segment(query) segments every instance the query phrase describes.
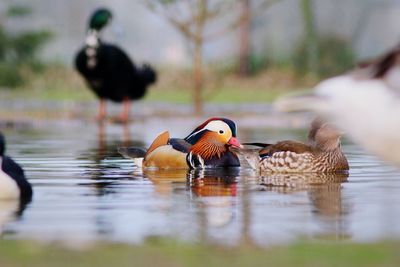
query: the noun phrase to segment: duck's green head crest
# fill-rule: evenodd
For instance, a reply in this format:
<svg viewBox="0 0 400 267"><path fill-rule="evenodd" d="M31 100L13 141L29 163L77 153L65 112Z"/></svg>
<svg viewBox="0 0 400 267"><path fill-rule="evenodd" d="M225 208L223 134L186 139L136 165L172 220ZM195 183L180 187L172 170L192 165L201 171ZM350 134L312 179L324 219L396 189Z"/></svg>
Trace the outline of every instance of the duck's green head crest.
<svg viewBox="0 0 400 267"><path fill-rule="evenodd" d="M92 15L89 22L89 28L95 30L99 31L100 30L109 23L109 22L112 18L112 14L109 10L104 8L99 8L101 9L97 9Z"/></svg>

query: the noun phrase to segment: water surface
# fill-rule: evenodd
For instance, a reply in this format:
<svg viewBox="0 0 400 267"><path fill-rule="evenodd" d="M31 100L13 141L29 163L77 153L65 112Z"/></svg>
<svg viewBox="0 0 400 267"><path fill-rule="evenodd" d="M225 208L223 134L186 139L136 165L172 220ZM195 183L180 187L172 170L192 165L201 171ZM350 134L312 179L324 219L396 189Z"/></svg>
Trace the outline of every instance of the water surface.
<svg viewBox="0 0 400 267"><path fill-rule="evenodd" d="M8 154L23 166L29 179L34 187L34 199L22 211L17 203L0 203L0 220L3 238L75 241L107 240L137 243L151 236L166 236L191 241L203 241L232 245L242 242L247 242L266 245L292 242L300 238L366 241L400 238L400 170L384 164L372 156L365 154L360 148L345 140L343 148L350 162L351 170L349 175L277 175L260 177L248 169L233 169L228 172L214 171L143 172L135 167L132 161L121 157L117 152L117 146L148 146L156 134L164 129L171 129L174 136L185 136L195 124L182 126L181 121L154 121L133 123L128 127L113 124L103 128L91 123L49 123L37 126L28 125L3 129L8 141ZM286 139L304 140L305 130L249 127L239 129L239 138L243 141L264 141L268 142Z"/></svg>

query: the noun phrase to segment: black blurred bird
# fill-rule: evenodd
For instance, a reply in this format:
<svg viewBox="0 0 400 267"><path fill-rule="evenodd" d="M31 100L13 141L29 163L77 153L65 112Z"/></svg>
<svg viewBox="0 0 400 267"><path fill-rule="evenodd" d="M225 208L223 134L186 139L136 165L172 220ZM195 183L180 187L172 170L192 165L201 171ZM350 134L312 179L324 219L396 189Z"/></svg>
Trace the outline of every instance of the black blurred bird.
<svg viewBox="0 0 400 267"><path fill-rule="evenodd" d="M147 87L156 81L156 73L150 66L145 64L141 67L137 67L123 50L116 46L102 42L100 38L100 31L112 20L112 15L109 10L102 8L95 11L90 18L89 22L87 35L84 47L76 54L75 63L76 68L85 79L89 87L100 99L98 118L100 120L104 119L106 115L105 102L107 99L115 102L123 102L123 109L120 115L120 120L125 123L129 117L130 101L141 98L145 95Z"/></svg>
<svg viewBox="0 0 400 267"><path fill-rule="evenodd" d="M4 155L5 149L5 140L2 134L0 132L0 200L20 199L25 203L29 202L32 197L32 188L30 184L25 177L23 169L15 162L11 158Z"/></svg>

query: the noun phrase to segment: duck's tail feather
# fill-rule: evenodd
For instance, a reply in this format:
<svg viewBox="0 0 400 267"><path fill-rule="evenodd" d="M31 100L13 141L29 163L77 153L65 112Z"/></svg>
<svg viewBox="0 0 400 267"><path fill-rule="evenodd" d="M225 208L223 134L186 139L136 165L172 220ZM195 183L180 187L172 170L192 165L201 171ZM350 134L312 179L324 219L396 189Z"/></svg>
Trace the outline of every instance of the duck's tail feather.
<svg viewBox="0 0 400 267"><path fill-rule="evenodd" d="M254 146L261 147L263 148L272 145L267 143L252 142L250 143L241 143L244 145L249 145Z"/></svg>
<svg viewBox="0 0 400 267"><path fill-rule="evenodd" d="M126 158L133 159L134 163L140 168L142 167L143 159L146 154L146 150L142 149L143 148L129 147L120 147L119 146L118 151L122 156Z"/></svg>
<svg viewBox="0 0 400 267"><path fill-rule="evenodd" d="M119 153L126 158L142 158L145 156L146 152L146 150L142 148L130 147L119 147L118 150Z"/></svg>
<svg viewBox="0 0 400 267"><path fill-rule="evenodd" d="M155 83L157 80L157 74L155 70L149 65L148 64L144 64L139 68L138 69L138 74L142 79L146 85L149 85Z"/></svg>

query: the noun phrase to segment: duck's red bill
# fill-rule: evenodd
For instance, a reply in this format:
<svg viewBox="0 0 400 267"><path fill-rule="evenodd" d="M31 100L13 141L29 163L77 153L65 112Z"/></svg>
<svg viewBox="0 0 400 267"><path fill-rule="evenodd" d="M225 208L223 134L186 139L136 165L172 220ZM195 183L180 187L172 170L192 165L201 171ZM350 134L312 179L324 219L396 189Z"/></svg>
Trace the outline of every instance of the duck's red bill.
<svg viewBox="0 0 400 267"><path fill-rule="evenodd" d="M236 137L231 137L229 141L228 140L228 144L229 144L235 147L241 148L242 146Z"/></svg>

